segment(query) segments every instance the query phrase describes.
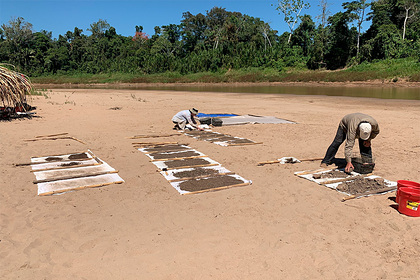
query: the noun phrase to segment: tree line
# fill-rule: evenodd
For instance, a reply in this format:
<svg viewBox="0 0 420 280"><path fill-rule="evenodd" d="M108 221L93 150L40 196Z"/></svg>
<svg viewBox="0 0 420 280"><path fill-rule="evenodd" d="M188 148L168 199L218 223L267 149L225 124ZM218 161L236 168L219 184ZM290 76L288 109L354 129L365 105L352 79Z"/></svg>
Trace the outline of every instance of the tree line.
<svg viewBox="0 0 420 280"><path fill-rule="evenodd" d="M56 74L93 73L108 73L112 72L150 74L172 71L182 74L245 68L273 68L281 71L288 67L298 67L312 69L338 69L360 63L378 60L412 57L420 58L420 16L420 0L380 0L369 2L365 0L359 0L342 3L342 10L330 16L327 0L320 0L321 13L314 19L309 15L301 13L310 5L302 0L279 0L275 7L284 18L290 30L280 34L267 23L257 18L237 12L232 12L220 7L215 7L203 14L183 13L180 23L154 27L154 34L150 36L144 33L141 25L135 27L134 36L124 36L117 34L116 29L102 19L91 24L87 30L92 34L87 35L77 27L53 40L51 31L33 32L31 24L20 17L11 20L0 27L0 62L14 65L20 71L33 76ZM370 27L363 33L361 27L365 21L371 21Z"/></svg>

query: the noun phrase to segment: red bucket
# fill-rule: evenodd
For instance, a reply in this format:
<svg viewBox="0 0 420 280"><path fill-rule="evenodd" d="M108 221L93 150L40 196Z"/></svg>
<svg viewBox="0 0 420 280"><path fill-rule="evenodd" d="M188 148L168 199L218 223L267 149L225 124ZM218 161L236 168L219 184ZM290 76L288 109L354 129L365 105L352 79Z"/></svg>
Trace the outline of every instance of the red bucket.
<svg viewBox="0 0 420 280"><path fill-rule="evenodd" d="M404 214L408 216L416 217L420 217L420 188L418 189L407 187L401 187L399 190L399 202L398 211L402 214Z"/></svg>
<svg viewBox="0 0 420 280"><path fill-rule="evenodd" d="M396 199L396 203L400 204L399 203L399 189L402 187L414 188L415 189L420 189L420 183L414 182L415 181L402 180L398 180L397 183Z"/></svg>

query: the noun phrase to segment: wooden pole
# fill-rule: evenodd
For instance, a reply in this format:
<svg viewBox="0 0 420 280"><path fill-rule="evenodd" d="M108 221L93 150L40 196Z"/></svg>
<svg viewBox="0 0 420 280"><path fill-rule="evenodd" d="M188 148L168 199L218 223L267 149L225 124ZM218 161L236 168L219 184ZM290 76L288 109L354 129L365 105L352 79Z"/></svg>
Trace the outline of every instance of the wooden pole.
<svg viewBox="0 0 420 280"><path fill-rule="evenodd" d="M27 142L31 141L48 140L54 140L65 139L69 139L74 140L83 144L87 144L82 141L74 137L68 136L63 136L65 137L60 137L44 138L27 139L22 140L24 141L28 141Z"/></svg>
<svg viewBox="0 0 420 280"><path fill-rule="evenodd" d="M316 173L324 171L330 171L338 168L336 167L338 166L332 166L334 167L330 167L318 169L315 170L305 171L299 173L295 173L296 177L297 176L303 175Z"/></svg>
<svg viewBox="0 0 420 280"><path fill-rule="evenodd" d="M58 136L66 135L69 133L57 133L59 134L44 135L39 136L35 136L35 138L51 137Z"/></svg>
<svg viewBox="0 0 420 280"><path fill-rule="evenodd" d="M357 194L346 197L344 197L341 201L343 202L349 200L366 196L373 194L377 194L384 193L391 191L393 191L397 189L396 185L395 187L390 187L378 189L370 192L360 193L362 194Z"/></svg>
<svg viewBox="0 0 420 280"><path fill-rule="evenodd" d="M132 145L141 146L156 146L163 145L174 144L178 144L178 142L154 142L156 143L150 142L136 142L132 143Z"/></svg>
<svg viewBox="0 0 420 280"><path fill-rule="evenodd" d="M174 133L172 134L156 135L137 135L130 137L127 138L129 139L133 139L150 138L167 137L174 136L178 136L183 134L178 133Z"/></svg>
<svg viewBox="0 0 420 280"><path fill-rule="evenodd" d="M83 174L71 176L65 176L52 178L48 179L38 180L33 181L34 184L49 182L57 181L62 180L75 179L89 177L104 175L109 174L118 173L117 169L112 171L108 171L100 172L89 174Z"/></svg>
<svg viewBox="0 0 420 280"><path fill-rule="evenodd" d="M228 146L237 146L250 145L263 144L263 142L254 142L252 143L242 143L232 144L228 144Z"/></svg>
<svg viewBox="0 0 420 280"><path fill-rule="evenodd" d="M123 181L115 181L117 182L112 182L100 184L85 186L77 187L69 189L62 190L58 190L44 193L40 194L40 196L50 195L54 194L67 192L70 191L79 190L87 188L100 187L109 185L114 184L120 184L125 182Z"/></svg>
<svg viewBox="0 0 420 280"><path fill-rule="evenodd" d="M183 195L194 194L206 192L215 191L229 188L243 186L250 185L250 183L241 183L233 185L225 186L214 188L203 190L191 192L185 193L183 193Z"/></svg>
<svg viewBox="0 0 420 280"><path fill-rule="evenodd" d="M320 158L312 158L298 159L301 161L312 161L323 160L323 157L318 157Z"/></svg>
<svg viewBox="0 0 420 280"><path fill-rule="evenodd" d="M279 160L272 160L274 161L270 161L258 162L258 164L256 165L261 166L267 164L281 163L280 162Z"/></svg>

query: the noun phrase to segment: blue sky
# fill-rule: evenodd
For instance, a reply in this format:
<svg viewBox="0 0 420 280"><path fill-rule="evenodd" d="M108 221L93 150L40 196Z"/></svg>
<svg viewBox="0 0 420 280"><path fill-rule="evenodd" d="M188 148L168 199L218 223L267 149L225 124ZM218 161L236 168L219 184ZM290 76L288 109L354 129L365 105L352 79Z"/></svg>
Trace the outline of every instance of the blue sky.
<svg viewBox="0 0 420 280"><path fill-rule="evenodd" d="M145 27L143 31L150 35L154 35L154 27L170 24L179 24L182 19L183 12L189 12L195 15L199 13L205 14L215 6L224 8L228 11L237 12L259 18L265 22L269 23L272 28L281 34L289 29L283 20L283 16L271 5L277 3L275 0L118 0L27 0L0 0L0 25L7 24L13 18L21 17L33 25L33 32L44 30L52 32L53 38L63 35L68 31L73 31L75 27L83 29L83 34L90 35L88 29L91 23L96 22L100 19L105 20L116 29L117 33L124 36L134 36L136 25ZM301 12L312 15L314 22L316 16L320 14L319 0L307 1L312 7ZM328 10L333 14L342 10L341 4L347 1L335 0L328 0Z"/></svg>

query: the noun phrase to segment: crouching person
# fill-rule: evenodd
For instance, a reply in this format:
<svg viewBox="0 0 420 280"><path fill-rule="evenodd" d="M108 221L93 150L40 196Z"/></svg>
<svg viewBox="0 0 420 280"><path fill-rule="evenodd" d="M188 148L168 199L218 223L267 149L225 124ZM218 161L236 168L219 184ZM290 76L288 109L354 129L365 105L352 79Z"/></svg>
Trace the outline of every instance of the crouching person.
<svg viewBox="0 0 420 280"><path fill-rule="evenodd" d="M187 124L189 124L194 128L199 130L203 130L203 129L199 127L199 122L197 118L196 120L196 115L198 114L198 110L194 108L192 108L188 110L183 110L179 112L173 116L172 121L175 125L173 129L178 130L184 130Z"/></svg>

